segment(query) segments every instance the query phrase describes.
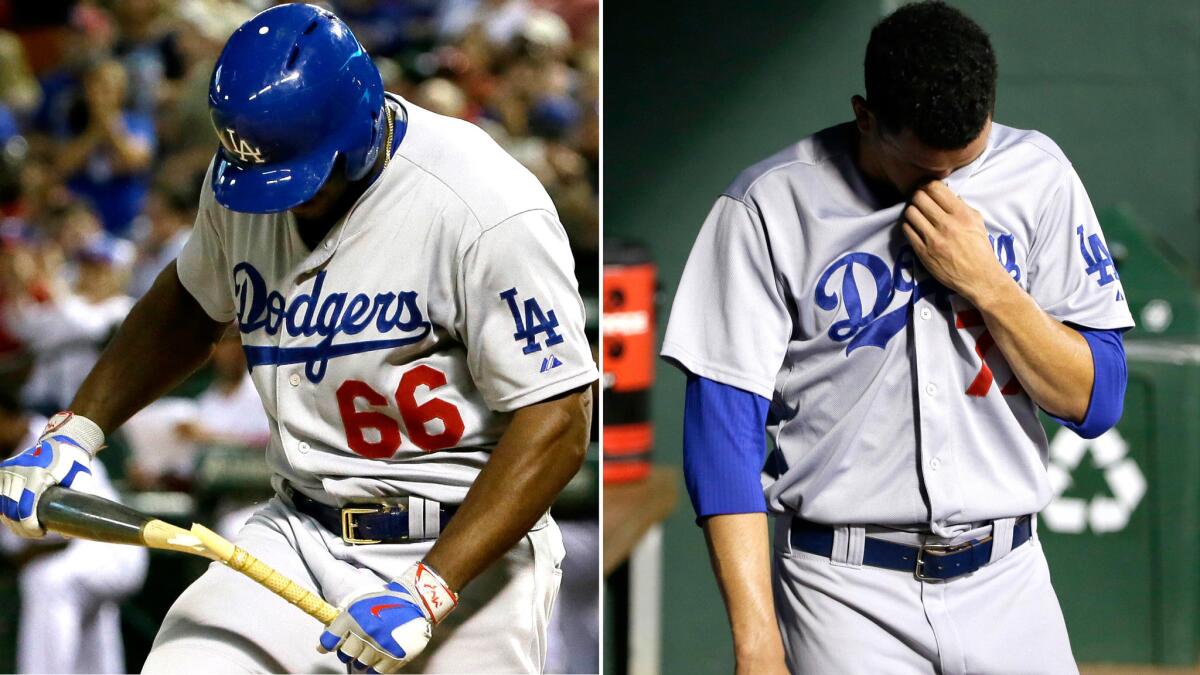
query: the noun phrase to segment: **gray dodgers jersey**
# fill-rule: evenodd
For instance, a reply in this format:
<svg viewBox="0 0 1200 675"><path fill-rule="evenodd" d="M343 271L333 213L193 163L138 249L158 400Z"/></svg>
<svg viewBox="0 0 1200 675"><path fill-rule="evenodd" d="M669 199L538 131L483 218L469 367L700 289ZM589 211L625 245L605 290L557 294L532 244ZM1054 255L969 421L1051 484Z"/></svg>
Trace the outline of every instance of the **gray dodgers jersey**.
<svg viewBox="0 0 1200 675"><path fill-rule="evenodd" d="M831 525L866 524L928 528L941 535L957 534L972 523L1039 512L1052 496L1046 470L1047 441L1034 404L1015 379L975 309L937 283L920 265L899 226L906 203L882 204L853 162L855 126L845 123L813 135L745 171L717 200L698 236L677 291L662 350L663 356L694 374L757 394L771 401L768 428L777 448L762 475L769 508ZM944 182L982 215L997 256L1012 278L1054 319L1100 330L1133 326L1121 285L1084 187L1061 150L1045 135L993 124L984 154Z"/></svg>
<svg viewBox="0 0 1200 675"><path fill-rule="evenodd" d="M598 376L584 332L584 312L573 272L573 256L553 205L540 183L477 126L403 103L408 115L407 133L384 171L313 251L301 241L291 213L253 214L233 212L216 203L206 177L195 228L178 261L179 279L215 321L237 320L252 377L269 418L273 435L266 457L274 472L314 498L330 503L401 493L451 503L460 502L509 422L512 411L592 382ZM389 95L394 110L401 100Z"/></svg>

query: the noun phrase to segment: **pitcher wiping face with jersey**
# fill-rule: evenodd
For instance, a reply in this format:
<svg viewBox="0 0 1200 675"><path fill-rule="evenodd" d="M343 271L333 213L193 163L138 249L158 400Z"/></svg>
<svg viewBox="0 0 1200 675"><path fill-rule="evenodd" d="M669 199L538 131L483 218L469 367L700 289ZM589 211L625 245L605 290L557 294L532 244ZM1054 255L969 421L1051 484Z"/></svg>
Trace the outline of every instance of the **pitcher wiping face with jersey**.
<svg viewBox="0 0 1200 675"><path fill-rule="evenodd" d="M882 672L1074 672L1067 632L1036 536L1036 515L1053 496L1039 407L1082 436L1100 435L1119 419L1126 375L1120 334L1133 325L1119 276L1083 183L1061 150L1047 135L994 122L996 62L986 33L962 13L938 1L904 5L875 27L866 51L866 95L851 98L854 121L820 131L745 170L718 197L696 238L676 293L661 355L688 375L684 417L684 474L730 614L739 671L771 673ZM774 516L774 552L770 553L764 512Z"/></svg>

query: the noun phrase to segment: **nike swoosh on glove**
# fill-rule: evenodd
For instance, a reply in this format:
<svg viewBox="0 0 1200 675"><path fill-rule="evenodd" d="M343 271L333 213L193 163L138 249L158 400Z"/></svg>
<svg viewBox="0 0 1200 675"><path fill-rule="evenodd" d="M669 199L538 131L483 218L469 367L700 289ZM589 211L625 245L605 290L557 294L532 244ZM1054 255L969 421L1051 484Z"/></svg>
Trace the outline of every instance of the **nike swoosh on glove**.
<svg viewBox="0 0 1200 675"><path fill-rule="evenodd" d="M457 597L437 574L422 563L416 563L396 580L388 583L383 589L354 597L321 635L318 650L323 653L336 651L339 659L350 664L352 672L381 673L394 673L422 652L432 637L432 626L441 621L457 603Z"/></svg>

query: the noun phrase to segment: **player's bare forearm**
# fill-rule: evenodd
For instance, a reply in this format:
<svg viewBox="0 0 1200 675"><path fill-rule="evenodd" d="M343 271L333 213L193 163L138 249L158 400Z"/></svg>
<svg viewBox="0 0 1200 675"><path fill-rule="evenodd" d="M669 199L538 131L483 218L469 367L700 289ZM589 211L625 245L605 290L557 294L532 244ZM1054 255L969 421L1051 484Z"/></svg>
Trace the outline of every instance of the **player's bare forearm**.
<svg viewBox="0 0 1200 675"><path fill-rule="evenodd" d="M118 427L133 414L175 386L205 362L226 325L212 320L181 284L173 261L158 277L150 290L137 303L78 391L71 405L71 410L92 420L107 433Z"/></svg>
<svg viewBox="0 0 1200 675"><path fill-rule="evenodd" d="M592 412L592 391L590 386L516 411L508 427L456 513L427 556L425 562L442 576L451 589L458 591L516 544L550 507L556 497L581 466L586 452Z"/></svg>
<svg viewBox="0 0 1200 675"><path fill-rule="evenodd" d="M1081 334L1047 315L1026 292L1005 276L1005 281L969 300L981 313L991 335L1021 384L1035 403L1051 414L1076 422L1083 421L1089 406L1094 377L1093 363L1090 348Z"/></svg>
<svg viewBox="0 0 1200 675"><path fill-rule="evenodd" d="M782 641L777 623L771 587L770 550L766 515L761 513L713 515L704 520L703 525L710 554L710 560L725 604L732 631L738 673L787 672Z"/></svg>

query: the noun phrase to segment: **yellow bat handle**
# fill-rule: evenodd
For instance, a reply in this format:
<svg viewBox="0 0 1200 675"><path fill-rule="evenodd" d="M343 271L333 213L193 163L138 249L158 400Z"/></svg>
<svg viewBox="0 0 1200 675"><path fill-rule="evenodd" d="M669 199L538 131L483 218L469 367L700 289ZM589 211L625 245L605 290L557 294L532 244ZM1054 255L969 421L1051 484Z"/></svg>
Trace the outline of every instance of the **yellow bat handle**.
<svg viewBox="0 0 1200 675"><path fill-rule="evenodd" d="M246 575L325 625L330 624L339 613L339 610L248 553L240 547L235 547L232 556L224 562L230 567Z"/></svg>
<svg viewBox="0 0 1200 675"><path fill-rule="evenodd" d="M151 547L185 552L203 556L220 562L252 579L325 625L329 625L341 611L219 535L199 524L193 524L190 531L153 519L143 528L143 541Z"/></svg>

